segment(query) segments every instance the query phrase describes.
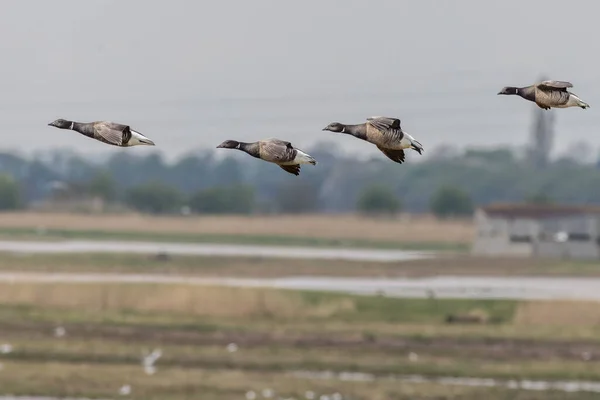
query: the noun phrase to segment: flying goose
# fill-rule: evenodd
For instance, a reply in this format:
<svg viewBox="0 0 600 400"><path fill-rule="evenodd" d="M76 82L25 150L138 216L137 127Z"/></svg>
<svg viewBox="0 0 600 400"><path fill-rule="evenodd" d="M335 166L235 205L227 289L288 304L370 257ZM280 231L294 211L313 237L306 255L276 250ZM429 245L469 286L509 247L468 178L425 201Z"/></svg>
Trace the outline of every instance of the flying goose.
<svg viewBox="0 0 600 400"><path fill-rule="evenodd" d="M300 172L300 164L309 164L316 165L317 161L311 156L298 149L294 148L290 142L272 138L251 143L240 142L233 140L227 140L220 144L217 148L235 149L243 151L256 158L276 164L288 173L298 176Z"/></svg>
<svg viewBox="0 0 600 400"><path fill-rule="evenodd" d="M584 109L591 107L573 93L566 90L573 87L570 82L547 80L530 86L524 87L504 87L497 95L518 95L525 99L536 103L541 108L547 110L551 108L557 108L580 107Z"/></svg>
<svg viewBox="0 0 600 400"><path fill-rule="evenodd" d="M348 125L336 122L330 124L322 130L348 134L376 145L379 150L386 156L393 161L399 163L403 163L405 159L404 149L412 149L416 151L420 154L424 151L423 146L411 136L402 130L400 119L378 116L367 118L367 122L362 124Z"/></svg>
<svg viewBox="0 0 600 400"><path fill-rule="evenodd" d="M148 145L155 146L154 142L140 133L132 129L127 125L106 121L100 121L85 123L70 121L62 119L58 119L52 122L47 125L62 129L67 129L76 131L86 136L108 144L123 147L128 147L138 145Z"/></svg>

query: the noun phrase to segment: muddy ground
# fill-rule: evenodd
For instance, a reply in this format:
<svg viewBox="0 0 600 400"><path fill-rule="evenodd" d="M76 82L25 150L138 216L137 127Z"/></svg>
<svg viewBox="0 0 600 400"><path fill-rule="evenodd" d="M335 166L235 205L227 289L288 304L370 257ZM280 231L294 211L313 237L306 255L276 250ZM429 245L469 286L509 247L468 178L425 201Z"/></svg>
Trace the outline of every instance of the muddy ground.
<svg viewBox="0 0 600 400"><path fill-rule="evenodd" d="M431 338L375 335L357 335L325 333L313 334L239 332L209 331L187 328L183 329L147 326L141 327L82 324L80 325L64 325L70 339L116 341L124 343L146 343L151 346L172 344L206 346L225 346L232 342L243 348L261 347L271 347L339 349L363 349L370 352L377 351L388 353L406 354L411 352L441 356L446 355L459 355L494 360L581 360L595 363L600 362L600 343L587 341L572 340L568 341L542 340L435 337ZM0 331L3 337L13 337L37 339L53 337L56 324L46 323L15 323L0 323Z"/></svg>

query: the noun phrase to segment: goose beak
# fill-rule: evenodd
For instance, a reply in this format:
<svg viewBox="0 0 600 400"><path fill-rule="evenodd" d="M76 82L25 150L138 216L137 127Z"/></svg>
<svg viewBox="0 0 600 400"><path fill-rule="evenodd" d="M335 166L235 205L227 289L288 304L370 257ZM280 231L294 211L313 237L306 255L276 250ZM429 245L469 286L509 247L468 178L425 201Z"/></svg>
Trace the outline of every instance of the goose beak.
<svg viewBox="0 0 600 400"><path fill-rule="evenodd" d="M216 147L217 148L223 148L223 145L221 144Z"/></svg>

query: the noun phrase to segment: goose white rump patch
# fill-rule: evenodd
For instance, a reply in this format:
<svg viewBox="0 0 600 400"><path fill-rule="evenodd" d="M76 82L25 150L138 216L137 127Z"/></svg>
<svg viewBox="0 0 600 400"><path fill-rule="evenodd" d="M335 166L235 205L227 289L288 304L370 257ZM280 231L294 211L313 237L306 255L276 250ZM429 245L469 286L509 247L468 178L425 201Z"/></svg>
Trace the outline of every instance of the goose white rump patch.
<svg viewBox="0 0 600 400"><path fill-rule="evenodd" d="M135 131L131 129L132 136L128 144L129 146L140 145L154 145L154 142L139 132Z"/></svg>
<svg viewBox="0 0 600 400"><path fill-rule="evenodd" d="M311 156L299 150L297 150L297 154L293 162L296 164L307 164L316 163L316 160Z"/></svg>
<svg viewBox="0 0 600 400"><path fill-rule="evenodd" d="M405 132L403 132L403 136L400 142L400 145L402 149L407 149L411 148L414 143L415 143L415 139L409 134Z"/></svg>

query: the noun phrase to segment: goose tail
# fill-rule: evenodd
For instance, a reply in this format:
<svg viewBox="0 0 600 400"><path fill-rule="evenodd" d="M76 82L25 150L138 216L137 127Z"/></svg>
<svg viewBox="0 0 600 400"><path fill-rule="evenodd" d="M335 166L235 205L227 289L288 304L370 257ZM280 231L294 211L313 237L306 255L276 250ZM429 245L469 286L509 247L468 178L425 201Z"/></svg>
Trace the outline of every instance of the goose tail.
<svg viewBox="0 0 600 400"><path fill-rule="evenodd" d="M583 109L591 108L589 104L585 102L580 100L578 105Z"/></svg>
<svg viewBox="0 0 600 400"><path fill-rule="evenodd" d="M317 163L316 159L308 154L296 149L297 150L297 154L295 160L297 162L300 164L307 164L316 165Z"/></svg>
<svg viewBox="0 0 600 400"><path fill-rule="evenodd" d="M416 140L413 139L411 145L412 149L416 151L421 155L424 150L424 149L421 143Z"/></svg>
<svg viewBox="0 0 600 400"><path fill-rule="evenodd" d="M572 93L570 93L570 97L569 101L570 105L579 107L583 109L591 108L590 107L590 105L582 100L582 99ZM572 101L573 99L574 101L574 102Z"/></svg>
<svg viewBox="0 0 600 400"><path fill-rule="evenodd" d="M130 141L132 146L133 145L146 145L155 146L155 143L150 139L145 136L139 132L135 131L136 130L131 129L132 137Z"/></svg>
<svg viewBox="0 0 600 400"><path fill-rule="evenodd" d="M405 144L405 148L410 148L414 150L420 154L424 151L424 148L420 142L416 140L416 139L406 132L403 132L404 136L405 137L401 140L407 139L408 143Z"/></svg>

